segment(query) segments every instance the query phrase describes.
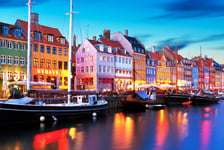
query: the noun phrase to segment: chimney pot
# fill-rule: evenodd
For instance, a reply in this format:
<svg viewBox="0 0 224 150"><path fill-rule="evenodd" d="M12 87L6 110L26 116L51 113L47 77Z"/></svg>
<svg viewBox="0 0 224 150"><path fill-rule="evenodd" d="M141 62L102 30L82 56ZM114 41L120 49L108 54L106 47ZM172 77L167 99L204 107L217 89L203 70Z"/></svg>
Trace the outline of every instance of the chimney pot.
<svg viewBox="0 0 224 150"><path fill-rule="evenodd" d="M152 46L152 52L155 53L155 46Z"/></svg>
<svg viewBox="0 0 224 150"><path fill-rule="evenodd" d="M93 40L96 41L96 36L93 36Z"/></svg>
<svg viewBox="0 0 224 150"><path fill-rule="evenodd" d="M110 40L110 30L104 30L103 34L104 32L104 39Z"/></svg>
<svg viewBox="0 0 224 150"><path fill-rule="evenodd" d="M128 36L128 30L125 30L125 35Z"/></svg>

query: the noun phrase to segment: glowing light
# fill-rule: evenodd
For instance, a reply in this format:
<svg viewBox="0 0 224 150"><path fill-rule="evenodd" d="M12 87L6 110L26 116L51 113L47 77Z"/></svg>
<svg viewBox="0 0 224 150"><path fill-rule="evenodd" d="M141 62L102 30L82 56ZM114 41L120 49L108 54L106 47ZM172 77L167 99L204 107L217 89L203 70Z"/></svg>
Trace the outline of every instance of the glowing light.
<svg viewBox="0 0 224 150"><path fill-rule="evenodd" d="M72 127L74 128L70 128L69 130L69 134L72 139L75 139L76 135L76 128Z"/></svg>

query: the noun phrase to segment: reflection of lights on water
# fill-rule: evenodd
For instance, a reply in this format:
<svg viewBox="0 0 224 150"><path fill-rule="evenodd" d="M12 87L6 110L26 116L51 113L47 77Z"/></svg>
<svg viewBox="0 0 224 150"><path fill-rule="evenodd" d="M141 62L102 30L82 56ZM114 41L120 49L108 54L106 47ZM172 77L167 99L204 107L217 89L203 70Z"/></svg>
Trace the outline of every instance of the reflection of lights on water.
<svg viewBox="0 0 224 150"><path fill-rule="evenodd" d="M202 149L204 149L208 148L210 133L211 122L208 120L204 120L203 122L202 120L201 129L201 141Z"/></svg>
<svg viewBox="0 0 224 150"><path fill-rule="evenodd" d="M164 110L160 110L160 122L163 122L164 120Z"/></svg>
<svg viewBox="0 0 224 150"><path fill-rule="evenodd" d="M205 112L210 112L211 111L210 107L206 107L205 110Z"/></svg>
<svg viewBox="0 0 224 150"><path fill-rule="evenodd" d="M115 146L123 147L124 149L128 149L131 145L132 137L133 139L134 122L132 118L131 117L127 117L122 113L118 113L114 115L116 116L115 117L113 131L113 141Z"/></svg>

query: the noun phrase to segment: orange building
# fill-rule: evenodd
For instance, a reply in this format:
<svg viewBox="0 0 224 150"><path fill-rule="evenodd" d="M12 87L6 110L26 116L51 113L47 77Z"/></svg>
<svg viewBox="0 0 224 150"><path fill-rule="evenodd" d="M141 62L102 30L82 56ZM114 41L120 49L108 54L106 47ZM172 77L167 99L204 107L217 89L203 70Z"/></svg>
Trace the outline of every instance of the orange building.
<svg viewBox="0 0 224 150"><path fill-rule="evenodd" d="M55 84L55 87L62 89L67 89L68 85L68 53L69 55L68 47L68 43L66 39L62 35L58 29L45 26L41 25L38 24L38 14L33 13L31 16L31 71L31 80L34 81L39 81L50 82ZM25 33L27 33L28 23L24 21L20 20L17 20L16 25L21 27Z"/></svg>

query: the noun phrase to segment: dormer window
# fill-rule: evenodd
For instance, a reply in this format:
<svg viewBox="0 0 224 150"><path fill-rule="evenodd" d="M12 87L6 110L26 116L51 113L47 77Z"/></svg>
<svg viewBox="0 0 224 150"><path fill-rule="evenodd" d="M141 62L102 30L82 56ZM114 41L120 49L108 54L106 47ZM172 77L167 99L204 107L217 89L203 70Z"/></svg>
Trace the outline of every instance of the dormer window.
<svg viewBox="0 0 224 150"><path fill-rule="evenodd" d="M64 45L65 45L65 38L63 37L60 38L60 43Z"/></svg>
<svg viewBox="0 0 224 150"><path fill-rule="evenodd" d="M52 42L53 44L54 40L54 36L50 34L46 36L48 37L47 38L48 42Z"/></svg>
<svg viewBox="0 0 224 150"><path fill-rule="evenodd" d="M15 30L14 28L15 34L15 35L17 38L21 38L21 29L17 28Z"/></svg>
<svg viewBox="0 0 224 150"><path fill-rule="evenodd" d="M3 28L3 30L2 34L5 35L9 35L9 26L7 25L3 25L2 30Z"/></svg>
<svg viewBox="0 0 224 150"><path fill-rule="evenodd" d="M117 52L117 48L113 48L114 51Z"/></svg>
<svg viewBox="0 0 224 150"><path fill-rule="evenodd" d="M35 31L34 34L34 39L37 40L41 41L41 33L39 31Z"/></svg>
<svg viewBox="0 0 224 150"><path fill-rule="evenodd" d="M107 47L107 49L108 53L112 53L112 48L111 47Z"/></svg>
<svg viewBox="0 0 224 150"><path fill-rule="evenodd" d="M102 45L101 44L99 50L102 51L104 50L104 46Z"/></svg>

